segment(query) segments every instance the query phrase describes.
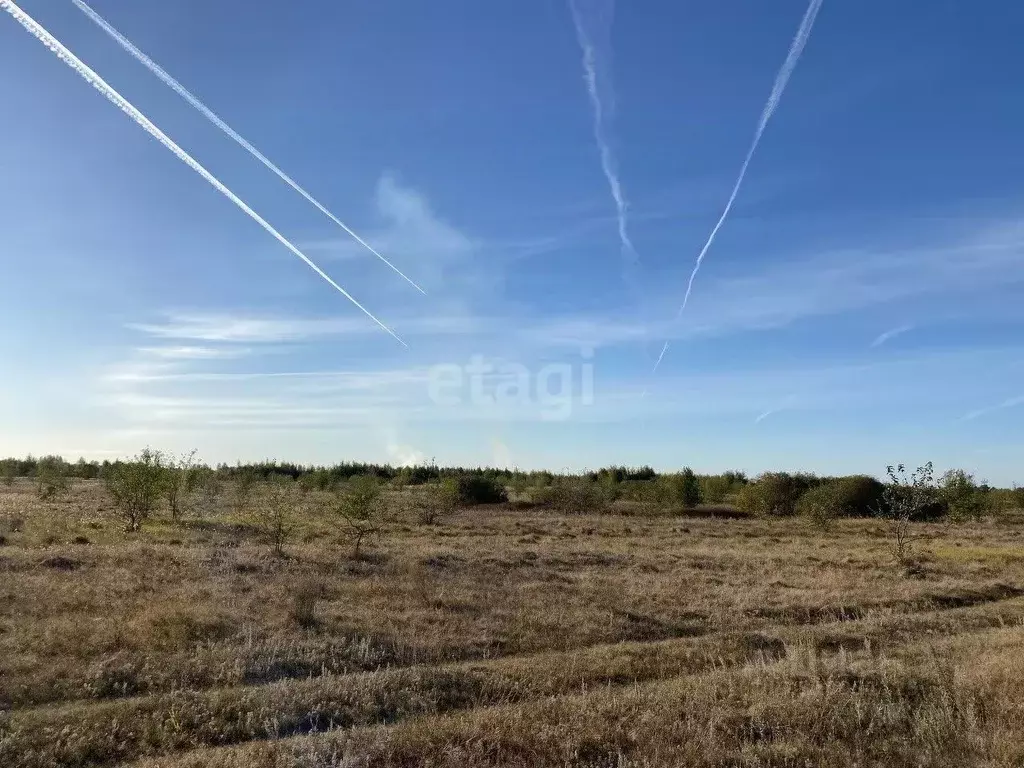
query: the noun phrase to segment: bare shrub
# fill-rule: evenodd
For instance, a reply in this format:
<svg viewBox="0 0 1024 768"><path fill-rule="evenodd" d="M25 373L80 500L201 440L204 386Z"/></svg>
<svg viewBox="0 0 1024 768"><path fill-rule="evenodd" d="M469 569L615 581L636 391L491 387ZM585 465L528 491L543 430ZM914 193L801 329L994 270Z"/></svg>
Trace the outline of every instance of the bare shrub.
<svg viewBox="0 0 1024 768"><path fill-rule="evenodd" d="M188 499L196 489L199 476L196 458L197 452L194 448L192 451L179 457L167 456L165 469L166 475L163 487L163 491L169 507L173 521L178 521L184 508L188 507Z"/></svg>
<svg viewBox="0 0 1024 768"><path fill-rule="evenodd" d="M296 584L290 596L289 619L296 625L304 629L314 628L318 623L317 614L317 605L323 593L322 585L314 579L305 579Z"/></svg>
<svg viewBox="0 0 1024 768"><path fill-rule="evenodd" d="M257 526L267 538L278 556L284 556L284 547L294 528L295 501L293 491L294 483L289 476L276 474L270 476L267 482L262 484L251 505L250 515Z"/></svg>

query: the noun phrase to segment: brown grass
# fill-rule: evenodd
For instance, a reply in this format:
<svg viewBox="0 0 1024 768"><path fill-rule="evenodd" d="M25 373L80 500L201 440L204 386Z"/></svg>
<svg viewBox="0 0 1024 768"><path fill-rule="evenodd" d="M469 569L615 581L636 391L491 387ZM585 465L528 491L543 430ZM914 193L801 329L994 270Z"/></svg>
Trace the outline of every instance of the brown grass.
<svg viewBox="0 0 1024 768"><path fill-rule="evenodd" d="M0 765L13 767L114 765L134 761L140 766L568 766L1016 766L1024 764L1024 567L1015 521L915 529L928 535L921 567L910 576L891 562L884 527L871 521L840 521L824 532L796 520L731 519L726 516L580 514L500 506L458 511L429 526L418 524L420 500L408 489L391 495L401 510L387 535L358 561L349 560L335 520L313 513L300 513L282 558L229 502L176 526L160 516L126 537L99 485L81 481L68 497L41 503L23 481L0 495L0 716Z"/></svg>

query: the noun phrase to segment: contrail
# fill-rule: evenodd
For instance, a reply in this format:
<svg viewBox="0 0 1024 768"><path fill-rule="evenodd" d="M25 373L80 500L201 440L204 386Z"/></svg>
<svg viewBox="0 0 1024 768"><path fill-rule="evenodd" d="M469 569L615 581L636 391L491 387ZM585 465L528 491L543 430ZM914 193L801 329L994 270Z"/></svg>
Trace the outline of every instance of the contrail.
<svg viewBox="0 0 1024 768"><path fill-rule="evenodd" d="M730 212L739 192L750 164L754 156L765 129L776 109L790 77L796 66L808 40L823 0L811 0L811 1L789 50L786 60L777 74L771 93L762 113L753 140L744 160L738 177L721 215L700 252L693 270L690 276L682 304L677 312L676 321L681 317L688 303L696 276L699 271L705 256ZM652 376L656 371L661 361L660 357L652 372ZM662 356L669 345L666 341Z"/></svg>
<svg viewBox="0 0 1024 768"><path fill-rule="evenodd" d="M289 176L234 130L168 73L141 51L82 0L73 0L74 4L130 54L234 141L243 148L365 248L421 293L427 294L423 289L359 236Z"/></svg>
<svg viewBox="0 0 1024 768"><path fill-rule="evenodd" d="M578 40L583 56L583 65L586 84L594 115L594 136L599 151L602 169L607 181L616 208L618 232L623 252L632 263L638 262L638 255L629 235L627 215L628 205L617 172L617 163L606 134L606 111L601 98L598 79L595 45L587 31L577 5L580 0L568 0Z"/></svg>
<svg viewBox="0 0 1024 768"><path fill-rule="evenodd" d="M29 32L50 49L62 61L73 69L89 83L192 169L235 204L300 259L383 329L403 345L407 346L403 340L325 273L310 259L157 127L96 73L11 0L0 0L0 8L6 11Z"/></svg>

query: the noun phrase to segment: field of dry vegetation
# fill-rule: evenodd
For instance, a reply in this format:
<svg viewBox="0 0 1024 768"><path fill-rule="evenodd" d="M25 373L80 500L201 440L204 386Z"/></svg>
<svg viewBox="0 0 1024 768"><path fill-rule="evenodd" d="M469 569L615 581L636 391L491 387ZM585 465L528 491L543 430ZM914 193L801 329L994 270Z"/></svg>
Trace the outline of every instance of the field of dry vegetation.
<svg viewBox="0 0 1024 768"><path fill-rule="evenodd" d="M324 512L316 492L291 488L283 556L225 490L199 514L172 521L164 509L129 534L99 481L76 481L68 492L41 501L28 479L0 490L0 767L19 768L131 765L140 768L342 766L1022 766L1024 756L1024 515L957 525L915 523L918 559L912 573L894 562L884 520L840 520L819 528L800 518L770 519L614 505L600 513L508 503L454 509L432 522L423 515L423 487L390 488L384 493L395 519L353 559L338 518Z"/></svg>

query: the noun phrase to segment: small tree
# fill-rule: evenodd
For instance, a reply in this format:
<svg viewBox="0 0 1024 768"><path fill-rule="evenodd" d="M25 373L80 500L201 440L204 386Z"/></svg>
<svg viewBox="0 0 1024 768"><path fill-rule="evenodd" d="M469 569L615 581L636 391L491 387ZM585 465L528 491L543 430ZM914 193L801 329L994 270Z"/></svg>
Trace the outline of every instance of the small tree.
<svg viewBox="0 0 1024 768"><path fill-rule="evenodd" d="M699 480L693 471L690 467L685 467L681 472L679 476L679 500L684 508L689 509L696 507L701 501L701 489Z"/></svg>
<svg viewBox="0 0 1024 768"><path fill-rule="evenodd" d="M376 477L368 475L360 475L351 478L345 487L338 492L335 508L342 519L344 526L342 536L352 544L352 559L360 559L363 541L380 536L384 530L386 522L386 509L382 496L382 489L379 481Z"/></svg>
<svg viewBox="0 0 1024 768"><path fill-rule="evenodd" d="M151 513L162 495L167 476L164 457L160 452L145 448L134 460L113 464L105 475L105 484L125 524L126 532L138 531L142 523Z"/></svg>
<svg viewBox="0 0 1024 768"><path fill-rule="evenodd" d="M18 461L15 459L5 459L0 462L0 477L5 486L12 486L18 474Z"/></svg>
<svg viewBox="0 0 1024 768"><path fill-rule="evenodd" d="M198 468L196 458L197 450L194 449L189 453L176 458L169 456L165 469L166 475L163 489L173 521L178 520L190 494L196 489L199 478Z"/></svg>
<svg viewBox="0 0 1024 768"><path fill-rule="evenodd" d="M961 469L948 470L938 481L938 494L947 508L951 520L955 522L977 519L985 515L989 510L989 501L987 492L976 484L973 476Z"/></svg>
<svg viewBox="0 0 1024 768"><path fill-rule="evenodd" d="M255 495L250 513L269 540L278 556L284 556L284 546L294 527L294 512L293 493L294 482L288 475L272 474Z"/></svg>
<svg viewBox="0 0 1024 768"><path fill-rule="evenodd" d="M240 470L234 480L234 496L233 501L236 512L241 514L245 512L250 500L250 497L258 479L257 473L247 467Z"/></svg>
<svg viewBox="0 0 1024 768"><path fill-rule="evenodd" d="M928 519L934 515L934 509L939 505L933 474L933 464L929 462L908 475L904 464L886 467L889 481L886 485L878 513L890 522L890 550L895 560L902 566L913 565L914 539L912 533L911 523L916 520Z"/></svg>
<svg viewBox="0 0 1024 768"><path fill-rule="evenodd" d="M43 500L48 500L60 494L66 493L70 487L70 482L68 478L68 466L61 456L44 456L37 461L36 471L37 496Z"/></svg>
<svg viewBox="0 0 1024 768"><path fill-rule="evenodd" d="M453 514L458 504L459 498L458 486L455 480L447 478L430 488L430 492L420 500L417 506L417 514L418 522L423 525L432 525L437 522L439 517L446 516Z"/></svg>

